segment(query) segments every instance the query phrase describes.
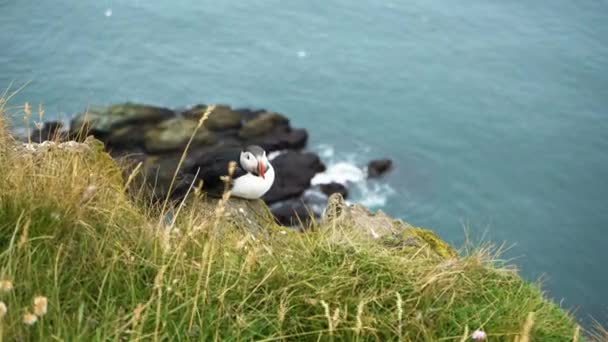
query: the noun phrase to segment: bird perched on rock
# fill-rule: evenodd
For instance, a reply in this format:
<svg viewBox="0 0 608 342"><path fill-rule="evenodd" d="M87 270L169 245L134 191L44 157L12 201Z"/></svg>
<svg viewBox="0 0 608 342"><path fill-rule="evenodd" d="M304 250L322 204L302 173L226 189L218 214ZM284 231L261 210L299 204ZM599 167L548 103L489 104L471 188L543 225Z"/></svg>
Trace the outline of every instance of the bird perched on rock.
<svg viewBox="0 0 608 342"><path fill-rule="evenodd" d="M221 195L225 188L223 177L228 175L231 161L235 163L235 168L230 181L230 188L232 196L248 199L257 199L262 197L271 187L275 179L275 171L268 159L265 150L255 144L242 149L228 148L207 153L200 159L196 163L195 168L198 168L198 178L203 180L203 190L212 195Z"/></svg>

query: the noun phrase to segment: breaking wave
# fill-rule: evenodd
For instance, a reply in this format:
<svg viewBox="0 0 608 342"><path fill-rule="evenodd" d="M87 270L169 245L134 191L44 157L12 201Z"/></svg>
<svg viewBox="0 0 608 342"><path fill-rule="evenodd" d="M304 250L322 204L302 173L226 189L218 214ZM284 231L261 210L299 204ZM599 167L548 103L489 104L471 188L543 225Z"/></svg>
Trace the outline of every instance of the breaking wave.
<svg viewBox="0 0 608 342"><path fill-rule="evenodd" d="M396 192L389 184L377 179L372 180L367 178L367 171L364 167L370 159L374 159L368 148L361 151L344 153L337 152L333 146L324 144L313 148L319 155L327 167L326 171L318 174L311 180L312 186L317 185L335 182L345 185L349 190L349 202L359 203L369 208L377 209L385 206L387 202Z"/></svg>

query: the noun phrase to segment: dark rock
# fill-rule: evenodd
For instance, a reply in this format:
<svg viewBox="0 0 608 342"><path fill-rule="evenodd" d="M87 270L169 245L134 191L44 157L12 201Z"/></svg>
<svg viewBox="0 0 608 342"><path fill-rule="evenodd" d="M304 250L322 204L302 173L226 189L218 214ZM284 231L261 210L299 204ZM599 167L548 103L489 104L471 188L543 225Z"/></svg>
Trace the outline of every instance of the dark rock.
<svg viewBox="0 0 608 342"><path fill-rule="evenodd" d="M133 165L124 172L129 172L141 161L142 167L133 185L150 189L150 195L157 199L171 198L177 200L186 194L194 180L198 165L210 151L227 147L242 147L253 144L261 145L266 151L288 151L272 161L276 174L275 183L263 199L269 204L274 204L273 213L282 224L296 225L308 221L311 215L318 218L325 207L327 197L317 188L309 191L311 178L326 169L317 154L296 152L304 148L308 139L308 132L303 129L293 129L286 117L281 114L264 110L234 109L226 105L216 105L202 127L198 128L169 195L169 188L176 173L176 168L184 149L208 106L203 104L174 111L166 108L130 103L124 103L101 108L95 108L77 116L71 121L70 136L84 138L90 134L103 141L106 149L114 157ZM328 194L337 192L346 196L346 189L335 184L323 186L323 190ZM45 134L62 129L60 125L48 124L40 133Z"/></svg>
<svg viewBox="0 0 608 342"><path fill-rule="evenodd" d="M319 217L301 200L297 199L295 200L291 200L278 203L271 207L271 212L276 219L281 225L288 226L299 226L306 227L310 222L312 217Z"/></svg>
<svg viewBox="0 0 608 342"><path fill-rule="evenodd" d="M271 162L275 170L275 182L267 194L262 198L268 203L275 203L282 200L297 197L310 187L310 182L314 175L325 170L325 166L321 161L318 155L311 153L304 153L289 151L280 155L273 160Z"/></svg>
<svg viewBox="0 0 608 342"><path fill-rule="evenodd" d="M185 118L174 118L160 122L155 126L146 130L144 140L146 150L151 153L160 153L170 151L180 151L184 149L197 126L197 121L192 120ZM199 127L192 141L193 146L202 145L211 145L216 142L216 138L213 133L204 127Z"/></svg>
<svg viewBox="0 0 608 342"><path fill-rule="evenodd" d="M285 140L287 144L287 148L294 149L301 149L305 147L307 143L308 139L308 132L304 129L294 129L285 136Z"/></svg>
<svg viewBox="0 0 608 342"><path fill-rule="evenodd" d="M345 185L336 182L332 182L332 183L320 185L320 191L329 196L335 193L341 194L343 198L347 198L348 194L348 190Z"/></svg>
<svg viewBox="0 0 608 342"><path fill-rule="evenodd" d="M276 151L289 149L293 149L297 150L305 147L308 139L308 134L306 130L302 129L297 129L293 130L286 126L275 128L275 131L274 131L262 136L247 139L247 145L252 144L259 145L267 151Z"/></svg>
<svg viewBox="0 0 608 342"><path fill-rule="evenodd" d="M207 159L207 155L212 152L226 148L233 147L238 147L242 145L234 145L229 142L222 140L221 139L218 143L212 146L199 146L195 148L190 149L188 152L181 169L182 172L187 173L195 174L199 166Z"/></svg>
<svg viewBox="0 0 608 342"><path fill-rule="evenodd" d="M141 177L142 181L151 192L155 198L160 199L166 198L180 158L180 155L176 154L171 155L157 156L147 156L143 158Z"/></svg>
<svg viewBox="0 0 608 342"><path fill-rule="evenodd" d="M392 163L393 163L391 159L379 159L377 160L373 160L368 163L368 177L372 178L380 176L386 172L392 167Z"/></svg>
<svg viewBox="0 0 608 342"><path fill-rule="evenodd" d="M94 136L105 143L108 150L116 150L137 149L144 148L145 144L145 135L150 125L144 124L140 126L135 126L131 125L114 128L111 132L107 133L96 130L92 130L88 133Z"/></svg>
<svg viewBox="0 0 608 342"><path fill-rule="evenodd" d="M63 141L67 140L67 133L64 129L63 123L58 121L49 121L44 123L41 129L37 129L32 132L30 137L32 141L40 143L47 140L58 141Z"/></svg>
<svg viewBox="0 0 608 342"><path fill-rule="evenodd" d="M243 126L239 132L239 137L243 139L250 139L264 135L272 132L279 127L289 125L289 121L287 118L280 114L272 112L265 112L246 122Z"/></svg>

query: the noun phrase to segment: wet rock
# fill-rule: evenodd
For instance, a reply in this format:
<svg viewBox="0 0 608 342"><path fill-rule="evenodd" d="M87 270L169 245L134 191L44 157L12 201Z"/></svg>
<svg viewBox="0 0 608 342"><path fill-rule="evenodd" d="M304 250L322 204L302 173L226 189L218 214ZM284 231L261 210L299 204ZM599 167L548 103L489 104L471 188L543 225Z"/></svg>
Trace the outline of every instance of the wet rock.
<svg viewBox="0 0 608 342"><path fill-rule="evenodd" d="M264 200L268 203L274 203L283 200L297 197L310 187L310 182L316 173L321 172L325 170L325 166L321 161L318 155L311 153L305 153L289 151L280 155L273 160L272 164L275 170L275 181L268 193L264 196Z"/></svg>
<svg viewBox="0 0 608 342"><path fill-rule="evenodd" d="M368 170L368 177L372 178L381 176L385 173L392 167L392 163L393 163L391 159L386 158L384 159L379 159L370 161L367 168Z"/></svg>
<svg viewBox="0 0 608 342"><path fill-rule="evenodd" d="M243 126L239 132L239 137L243 139L250 139L258 137L266 134L270 134L278 128L282 126L284 127L289 125L289 121L287 118L280 114L272 112L266 112L261 114L246 122Z"/></svg>
<svg viewBox="0 0 608 342"><path fill-rule="evenodd" d="M348 194L348 190L345 185L335 182L331 182L333 183L325 184L321 184L320 187L321 192L322 192L328 196L332 195L332 194L336 193L340 194L343 198L347 198Z"/></svg>
<svg viewBox="0 0 608 342"><path fill-rule="evenodd" d="M197 126L197 121L184 118L173 118L161 122L155 126L146 130L144 138L145 149L151 153L161 153L169 151L182 151L185 147ZM192 145L211 145L216 142L216 138L213 133L204 127L200 127L194 136Z"/></svg>

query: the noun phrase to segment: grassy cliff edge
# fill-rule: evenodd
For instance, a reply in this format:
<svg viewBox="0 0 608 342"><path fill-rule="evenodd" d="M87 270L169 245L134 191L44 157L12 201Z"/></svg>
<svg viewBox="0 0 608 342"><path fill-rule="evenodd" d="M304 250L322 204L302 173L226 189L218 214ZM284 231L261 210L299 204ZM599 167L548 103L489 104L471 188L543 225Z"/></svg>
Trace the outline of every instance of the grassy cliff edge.
<svg viewBox="0 0 608 342"><path fill-rule="evenodd" d="M335 196L323 221L304 234L276 224L263 203L227 199L217 202L203 200L194 189L188 201L174 205L151 205L129 186L133 180L103 149L103 144L90 138L84 143L25 145L13 141L0 115L0 301L7 309L0 311L0 339L85 341L100 340L340 340L467 341L474 329L483 329L491 341L571 341L578 338L579 328L571 315L546 298L537 285L522 280L515 271L496 262L486 250L481 249L459 256L430 230L414 227L379 213L368 213L364 208L347 206Z"/></svg>

